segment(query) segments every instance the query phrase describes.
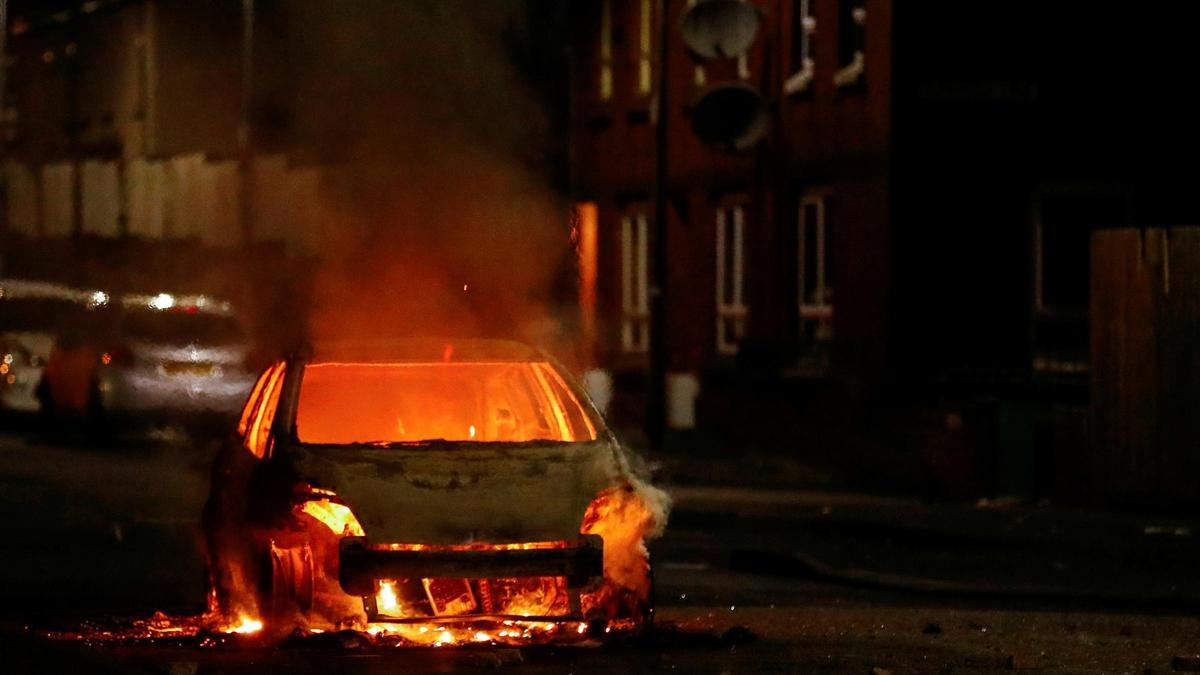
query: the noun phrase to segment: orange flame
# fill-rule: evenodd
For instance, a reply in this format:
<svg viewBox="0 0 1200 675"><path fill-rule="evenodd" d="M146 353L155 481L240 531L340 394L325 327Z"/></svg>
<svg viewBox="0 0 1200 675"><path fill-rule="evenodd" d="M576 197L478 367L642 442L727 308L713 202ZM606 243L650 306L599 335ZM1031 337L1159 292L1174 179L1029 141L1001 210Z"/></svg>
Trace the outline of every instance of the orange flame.
<svg viewBox="0 0 1200 675"><path fill-rule="evenodd" d="M665 504L657 504L654 489L636 483L604 490L589 504L580 533L598 535L604 539L604 581L584 590L575 609L587 619L573 612L565 577L470 579L379 580L374 600L382 622L366 622L362 598L346 595L338 583L336 570L338 543L343 536L363 536L363 529L350 509L330 491L309 488L300 492L309 498L297 504L294 512L313 526L290 533L279 531L280 541L302 536L316 574L314 602L297 617L262 614L253 594L233 598L228 608L217 607L216 592L210 593L210 611L203 616L173 618L159 613L149 620L135 622L124 631L105 629L83 634L60 634L55 637L96 640L120 640L202 636L204 631L257 639L273 639L297 628L308 634L347 629L361 630L382 646L421 646L434 648L467 645L520 645L591 641L597 636L638 630L651 615L651 581L645 539L662 530ZM570 547L571 542L553 541L497 544L475 543L456 545L388 544L379 547L395 550L508 550ZM207 637L202 644L214 644Z"/></svg>
<svg viewBox="0 0 1200 675"><path fill-rule="evenodd" d="M345 505L325 499L304 501L299 507L299 511L313 517L327 527L334 534L338 536L364 536L364 531L351 510Z"/></svg>
<svg viewBox="0 0 1200 675"><path fill-rule="evenodd" d="M640 625L643 615L651 610L651 586L649 556L645 544L646 538L660 529L663 524L647 502L633 485L627 485L603 490L591 503L586 511L581 529L581 533L599 535L604 541L604 584L599 590L583 597L583 610L588 614L599 613L611 620L624 617L632 618L635 626Z"/></svg>
<svg viewBox="0 0 1200 675"><path fill-rule="evenodd" d="M263 628L263 622L259 619L244 615L237 619L236 623L222 627L221 632L235 633L240 634L254 634L260 632Z"/></svg>

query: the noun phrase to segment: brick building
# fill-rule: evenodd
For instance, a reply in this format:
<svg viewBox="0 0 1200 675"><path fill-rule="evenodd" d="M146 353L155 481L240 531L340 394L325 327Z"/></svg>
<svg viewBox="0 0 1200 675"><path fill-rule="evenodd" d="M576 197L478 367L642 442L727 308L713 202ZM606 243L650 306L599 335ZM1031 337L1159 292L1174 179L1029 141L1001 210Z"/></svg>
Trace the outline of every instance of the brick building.
<svg viewBox="0 0 1200 675"><path fill-rule="evenodd" d="M1095 228L1197 223L1200 213L1184 187L1197 169L1171 163L1200 149L1192 117L1200 108L1188 87L1184 30L1147 9L1108 16L1076 1L1028 10L959 2L894 3L889 0L748 0L763 10L760 34L745 57L725 62L693 60L677 27L691 0L668 0L668 152L668 369L699 374L698 425L720 437L722 448L774 449L955 493L1084 494L1088 488L1089 443L1089 286L1089 235ZM597 206L597 349L599 361L617 374L617 413L636 417L648 343L647 262L653 199L659 3L648 0L595 0L573 4L572 169L576 197ZM689 106L706 87L717 81L746 81L765 96L771 128L751 150L734 154L704 146L690 129Z"/></svg>
<svg viewBox="0 0 1200 675"><path fill-rule="evenodd" d="M764 33L745 57L732 62L696 63L681 44L670 46L670 150L671 370L701 370L732 361L751 344L772 355L795 350L794 370L825 376L834 360L847 377L875 380L882 372L886 343L871 315L885 309L886 251L890 82L889 7L884 3L856 29L857 41L877 27L860 57L839 55L839 45L812 26L819 19L816 2L791 5L783 18L768 13ZM575 19L577 53L573 126L575 185L580 195L599 205L602 280L599 292L605 333L600 348L617 367L642 363L648 344L646 281L654 165L653 70L657 57L657 18L652 16L657 2L583 2ZM755 150L737 156L704 146L691 131L687 105L709 83L726 79L745 80L769 95L774 115L783 120ZM880 262L869 271L833 254L846 236L853 239L860 255ZM872 300L833 310L833 278L856 296ZM790 45L788 25L806 21L791 11L806 12L809 28L800 44ZM801 230L805 231L805 273L797 270ZM687 3L669 3L677 14Z"/></svg>

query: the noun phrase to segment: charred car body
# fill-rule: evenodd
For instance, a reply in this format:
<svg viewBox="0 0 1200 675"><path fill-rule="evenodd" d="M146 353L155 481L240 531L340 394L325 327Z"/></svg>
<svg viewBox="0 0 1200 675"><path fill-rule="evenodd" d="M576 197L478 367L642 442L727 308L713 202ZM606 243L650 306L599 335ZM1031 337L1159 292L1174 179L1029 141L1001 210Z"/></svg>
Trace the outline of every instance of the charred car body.
<svg viewBox="0 0 1200 675"><path fill-rule="evenodd" d="M213 611L230 622L263 621L271 630L365 628L374 631L434 626L445 641L448 627L540 622L585 633L637 630L651 617L651 571L644 540L658 534L665 523L666 495L644 482L584 394L549 357L517 343L475 340L450 342L410 341L381 345L337 345L272 365L257 381L236 430L214 467L213 489L204 515Z"/></svg>

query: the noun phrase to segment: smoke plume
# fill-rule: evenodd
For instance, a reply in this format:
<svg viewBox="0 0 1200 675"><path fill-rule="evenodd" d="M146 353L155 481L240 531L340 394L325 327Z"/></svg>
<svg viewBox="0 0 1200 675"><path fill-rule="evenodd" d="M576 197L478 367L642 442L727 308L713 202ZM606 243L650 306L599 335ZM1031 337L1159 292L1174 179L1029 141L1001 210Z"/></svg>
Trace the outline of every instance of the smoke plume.
<svg viewBox="0 0 1200 675"><path fill-rule="evenodd" d="M561 332L554 308L554 288L569 267L569 204L554 188L557 146L552 116L531 79L520 70L512 44L527 38L531 11L524 2L453 0L414 2L370 0L342 3L295 0L262 27L264 47L259 128L264 143L275 141L302 148L323 166L320 264L313 278L309 329L314 340L415 335L493 335L553 344Z"/></svg>

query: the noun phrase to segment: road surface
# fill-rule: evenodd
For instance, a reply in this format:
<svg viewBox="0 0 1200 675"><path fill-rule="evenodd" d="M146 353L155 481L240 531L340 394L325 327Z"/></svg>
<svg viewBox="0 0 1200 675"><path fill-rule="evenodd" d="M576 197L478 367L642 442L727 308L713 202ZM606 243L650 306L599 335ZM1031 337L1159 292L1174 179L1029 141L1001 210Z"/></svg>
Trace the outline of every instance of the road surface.
<svg viewBox="0 0 1200 675"><path fill-rule="evenodd" d="M981 509L971 505L930 505L907 499L825 492L745 490L734 486L679 486L667 536L653 546L657 569L658 629L638 642L595 648L572 647L387 650L325 638L271 647L235 642L203 649L192 643L99 644L46 638L47 631L69 630L94 622L109 626L158 611L187 614L203 607L202 567L197 552L197 518L206 493L214 442L164 428L97 445L69 433L48 436L12 421L0 436L0 512L5 514L4 550L0 552L0 645L8 672L43 672L68 668L85 672L397 672L470 672L498 668L519 672L983 673L1016 670L1059 673L1161 673L1200 665L1200 622L1192 520L1032 508ZM824 567L791 564L793 552L807 555Z"/></svg>

